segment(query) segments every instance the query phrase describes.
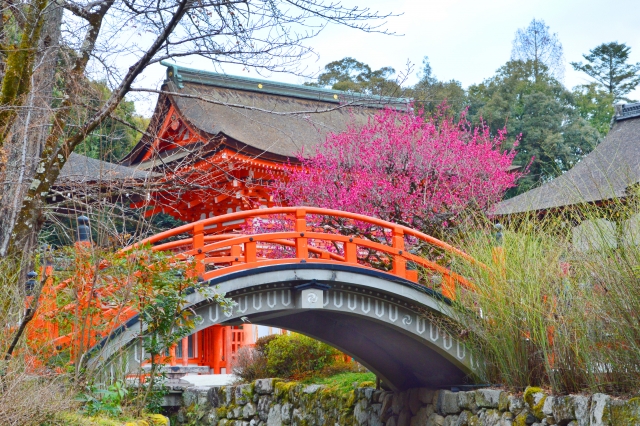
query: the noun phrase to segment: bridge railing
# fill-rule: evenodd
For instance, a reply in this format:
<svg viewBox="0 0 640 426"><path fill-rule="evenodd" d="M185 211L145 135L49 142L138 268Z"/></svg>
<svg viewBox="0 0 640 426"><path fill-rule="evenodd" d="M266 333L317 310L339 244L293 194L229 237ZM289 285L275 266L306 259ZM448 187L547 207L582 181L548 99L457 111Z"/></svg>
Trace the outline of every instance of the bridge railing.
<svg viewBox="0 0 640 426"><path fill-rule="evenodd" d="M281 207L237 212L205 219L154 235L124 250L143 244L151 244L155 250L174 251L176 260L195 259L197 274L205 280L244 269L287 263L335 263L363 267L375 267L362 261L359 255L362 251L375 252L389 260L383 265L385 271L404 279L419 282L418 272L415 267L407 268L408 263L442 276L441 292L444 296L453 299L458 285L471 290L475 286L465 278L432 260L413 254L406 249L407 236L422 244L427 244L443 252L471 263L478 264L473 258L460 250L436 238L405 226L358 214L335 210L310 207ZM315 226L319 217L350 221L376 227L384 232L386 237L376 241L356 235L346 235L324 231ZM273 232L245 233L239 234L219 233L229 229L230 225L246 224L257 218L268 221L282 216L287 216L290 229L279 229L275 227ZM265 247L286 247L285 254L275 258L268 256Z"/></svg>
<svg viewBox="0 0 640 426"><path fill-rule="evenodd" d="M280 264L307 263L351 265L355 267L380 269L399 278L426 285L431 284L423 278L429 274L442 276L440 291L445 298L454 299L459 286L471 290L475 288L473 284L459 274L433 260L410 252L411 247L435 247L440 254L444 253L482 267L486 267L455 247L419 231L397 224L357 214L335 210L307 207L283 207L238 212L206 219L157 234L122 250L124 255L135 247L151 245L155 251L171 251L176 262L195 260L195 273L205 280L242 270ZM93 272L87 272L77 293L77 299L58 307L56 295L69 290L66 286L73 283L70 279L42 291L50 300L50 310L41 310L35 323L42 324L42 331L32 328L30 336L33 342L44 342L56 351L62 348L87 348L137 314L136 309L126 304L110 305L109 300L126 284L115 280L103 286L93 287ZM57 314L76 315L83 310L92 312L86 323L89 330L86 334L78 326L59 334ZM77 246L78 253L83 256L89 253L87 247ZM375 252L378 263L367 262L367 256ZM340 223L343 234L326 224ZM237 230L240 223L242 230L237 233L228 233L231 226ZM369 237L355 231L366 229ZM418 268L427 272L419 277ZM263 226L250 226L261 221Z"/></svg>

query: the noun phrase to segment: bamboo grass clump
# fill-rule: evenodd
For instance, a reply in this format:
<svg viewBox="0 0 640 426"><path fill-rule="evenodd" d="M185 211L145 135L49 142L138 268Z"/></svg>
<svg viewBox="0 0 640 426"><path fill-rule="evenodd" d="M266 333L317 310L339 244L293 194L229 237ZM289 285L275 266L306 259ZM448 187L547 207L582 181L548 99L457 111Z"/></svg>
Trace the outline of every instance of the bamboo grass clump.
<svg viewBox="0 0 640 426"><path fill-rule="evenodd" d="M489 271L461 264L456 267L478 287L475 292L461 291L456 301L456 325L451 324L473 350L482 354L486 363L481 380L519 388L530 385L550 387L554 392L600 391L614 393L636 393L640 388L640 219L638 197L630 197L623 200L611 200L604 206L583 205L566 209L560 213L514 217L504 224L502 245L497 245L491 221L485 218L480 221L482 225L460 234L457 246L489 267ZM580 223L584 224L582 235L574 229Z"/></svg>

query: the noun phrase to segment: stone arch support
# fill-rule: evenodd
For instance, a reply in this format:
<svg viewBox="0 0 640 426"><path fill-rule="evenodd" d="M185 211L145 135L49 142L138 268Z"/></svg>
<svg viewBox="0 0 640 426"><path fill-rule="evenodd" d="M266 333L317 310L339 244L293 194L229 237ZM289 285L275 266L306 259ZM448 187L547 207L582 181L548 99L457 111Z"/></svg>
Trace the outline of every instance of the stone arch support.
<svg viewBox="0 0 640 426"><path fill-rule="evenodd" d="M188 294L188 308L194 310L199 318L195 332L216 324L235 325L245 321L297 331L325 342L352 356L397 390L418 386L440 386L461 384L479 365L470 352L456 336L451 336L429 318L451 317L450 305L440 295L423 287L386 273L366 268L331 264L324 265L315 263L280 265L246 270L216 278L209 282L237 302L231 312L224 312L219 306L198 293ZM93 350L89 363L94 366L107 362L123 351L130 371L137 370L140 362L139 349L135 347L140 325L135 317L118 330L110 340L104 340Z"/></svg>

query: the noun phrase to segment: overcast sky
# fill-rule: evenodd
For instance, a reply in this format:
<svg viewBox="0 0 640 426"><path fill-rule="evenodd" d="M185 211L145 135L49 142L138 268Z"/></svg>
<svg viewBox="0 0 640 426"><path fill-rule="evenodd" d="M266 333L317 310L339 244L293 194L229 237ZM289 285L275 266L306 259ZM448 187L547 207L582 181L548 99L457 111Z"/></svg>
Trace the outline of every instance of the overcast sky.
<svg viewBox="0 0 640 426"><path fill-rule="evenodd" d="M631 62L640 62L640 0L618 0L614 2L601 0L368 0L349 0L342 3L366 6L383 13L390 12L403 15L387 19L386 28L399 36L363 33L356 30L335 26L330 27L309 43L320 56L304 62L308 73L318 72L326 63L349 56L368 64L375 69L389 65L398 70L405 69L407 61L414 63L417 72L424 56L428 56L435 76L441 80L457 79L465 88L492 76L499 67L509 60L515 31L528 25L533 18L544 20L552 32L557 34L564 48L566 66L564 83L569 88L588 81L587 76L572 69L569 62L582 60L582 54L604 42L619 41L631 46ZM145 86L159 84L163 78L165 68L156 64L145 73ZM298 75L274 74L267 75L268 79L292 83L301 83L305 80ZM178 64L201 69L211 69L209 62L199 59L183 59ZM260 77L254 72L248 73L240 68L228 67L226 73ZM149 115L149 103L137 102L139 111ZM630 97L640 100L640 91L636 90ZM407 82L414 83L417 79L415 73Z"/></svg>

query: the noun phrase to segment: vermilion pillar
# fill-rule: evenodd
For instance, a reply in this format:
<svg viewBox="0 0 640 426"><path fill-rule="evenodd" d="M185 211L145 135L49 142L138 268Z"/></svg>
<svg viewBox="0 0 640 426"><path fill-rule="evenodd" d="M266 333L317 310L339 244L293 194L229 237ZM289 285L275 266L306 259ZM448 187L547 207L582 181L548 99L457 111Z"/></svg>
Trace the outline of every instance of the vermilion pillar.
<svg viewBox="0 0 640 426"><path fill-rule="evenodd" d="M249 324L245 324L241 327L243 327L243 337L242 346L251 346L254 344L253 327Z"/></svg>
<svg viewBox="0 0 640 426"><path fill-rule="evenodd" d="M176 345L173 345L169 350L170 360L170 364L171 366L175 366L177 365L176 354Z"/></svg>
<svg viewBox="0 0 640 426"><path fill-rule="evenodd" d="M183 366L187 366L189 357L188 356L188 337L184 337L186 338L183 338L181 343L182 347L182 364Z"/></svg>
<svg viewBox="0 0 640 426"><path fill-rule="evenodd" d="M221 374L221 370L223 362L224 351L223 330L222 326L218 325L214 325L212 328L213 340L213 346L207 349L212 351L212 366L214 374Z"/></svg>

